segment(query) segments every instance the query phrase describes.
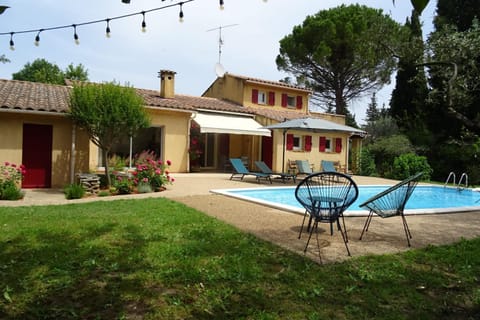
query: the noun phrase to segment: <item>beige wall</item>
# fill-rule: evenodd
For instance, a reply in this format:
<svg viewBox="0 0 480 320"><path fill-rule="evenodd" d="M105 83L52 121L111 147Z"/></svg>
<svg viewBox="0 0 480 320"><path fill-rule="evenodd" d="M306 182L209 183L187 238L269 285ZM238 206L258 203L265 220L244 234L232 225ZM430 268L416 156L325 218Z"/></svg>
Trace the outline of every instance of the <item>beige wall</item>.
<svg viewBox="0 0 480 320"><path fill-rule="evenodd" d="M202 96L221 99L225 99L229 101L234 102L238 104L243 104L243 93L244 89L243 84L243 80L233 77L225 73L225 76L221 78L217 78L214 82L205 92Z"/></svg>
<svg viewBox="0 0 480 320"><path fill-rule="evenodd" d="M21 164L22 160L23 128L24 123L47 125L52 125L53 129L52 154L52 175L51 180L53 188L60 188L70 183L71 160L72 123L63 115L43 115L25 112L26 113L0 112L0 135L1 139L0 148L0 159L1 163L7 161L12 163ZM77 152L75 170L82 171L88 170L88 137L82 132L77 131L76 138L76 144L77 150L84 150Z"/></svg>

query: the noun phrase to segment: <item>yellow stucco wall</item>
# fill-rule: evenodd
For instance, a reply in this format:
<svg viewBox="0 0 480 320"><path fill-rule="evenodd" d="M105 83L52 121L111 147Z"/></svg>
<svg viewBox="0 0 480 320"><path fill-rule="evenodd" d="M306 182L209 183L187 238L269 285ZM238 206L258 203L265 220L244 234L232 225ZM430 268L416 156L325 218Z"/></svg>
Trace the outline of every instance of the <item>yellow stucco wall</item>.
<svg viewBox="0 0 480 320"><path fill-rule="evenodd" d="M28 113L22 113L0 112L0 135L2 142L0 145L0 159L1 163L7 161L12 163L21 164L22 160L23 128L23 124L27 123L32 124L51 125L53 129L52 146L52 167L51 182L53 188L60 188L70 183L71 153L72 123L63 115L50 115L46 116L38 114ZM78 150L85 150L77 153L75 170L83 171L88 170L88 138L83 132L77 132L76 137L76 146Z"/></svg>
<svg viewBox="0 0 480 320"><path fill-rule="evenodd" d="M238 104L243 104L243 93L244 89L242 80L232 76L225 74L225 76L221 78L217 78L214 82L205 92L202 96L221 99L225 99L229 101L234 102Z"/></svg>

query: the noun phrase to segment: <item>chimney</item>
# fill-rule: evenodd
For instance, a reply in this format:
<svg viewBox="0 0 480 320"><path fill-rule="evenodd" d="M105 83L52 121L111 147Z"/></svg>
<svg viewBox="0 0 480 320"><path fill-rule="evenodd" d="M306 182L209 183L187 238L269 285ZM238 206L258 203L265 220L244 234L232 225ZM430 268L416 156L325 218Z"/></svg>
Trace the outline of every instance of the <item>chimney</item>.
<svg viewBox="0 0 480 320"><path fill-rule="evenodd" d="M159 72L160 84L160 97L163 98L174 98L175 92L174 88L175 88L174 84L175 76L176 72L168 70L162 70Z"/></svg>

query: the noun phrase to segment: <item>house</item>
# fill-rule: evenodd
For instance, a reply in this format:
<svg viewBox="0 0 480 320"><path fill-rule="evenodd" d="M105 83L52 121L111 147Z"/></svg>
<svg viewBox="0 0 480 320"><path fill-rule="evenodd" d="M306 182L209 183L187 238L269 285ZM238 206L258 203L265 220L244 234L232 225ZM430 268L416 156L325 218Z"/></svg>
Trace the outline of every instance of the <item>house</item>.
<svg viewBox="0 0 480 320"><path fill-rule="evenodd" d="M125 166L130 164L133 156L145 150L153 150L163 161L171 160L170 172L190 172L191 132L198 131L200 142L199 158L201 167L212 170L223 171L229 158L245 156L249 159L250 167L254 160L263 159L281 169L280 161L282 134L261 127L288 119L309 116L307 108L309 91L281 83L237 77L248 84L243 87L229 87L222 95L220 83L225 83L230 75L217 79L202 97L175 94L175 72L163 69L159 74L160 81L159 90L136 89L142 97L151 119L151 127L142 130L133 138L126 138L115 145L112 151L114 158ZM102 170L105 162L101 153L81 128L76 127L68 117L70 85L54 85L11 80L0 80L0 161L26 165L27 171L22 188L59 188L75 181L76 173ZM290 158L308 159L317 163L322 159L331 158L346 161L346 148L326 149L315 152L317 133L312 133L312 139L306 134L293 131L288 133L293 135L293 149L287 151ZM332 134L325 132L325 139L342 138L342 147L347 145L348 134ZM323 115L333 121L342 121L331 115ZM214 98L214 92L220 96Z"/></svg>
<svg viewBox="0 0 480 320"><path fill-rule="evenodd" d="M254 147L250 150L242 150L241 154L247 156L251 159L262 159L277 172L283 172L288 169L284 160L285 156L288 160L307 160L314 166L314 170L321 170L320 164L322 159L336 162L341 167L349 171L356 168L349 168L349 156L353 154L358 157L364 132L360 130L345 125L345 116L323 113L311 113L308 108L309 102L310 90L281 82L270 81L226 73L222 77L218 77L203 94L204 97L213 97L234 102L241 105L247 110L253 110L256 116L256 120L264 126L270 125L287 120L310 117L326 120L324 128L315 131L293 130L286 132L282 130L274 130L271 137L263 136L260 141L253 143ZM231 150L230 156L239 156L238 150Z"/></svg>

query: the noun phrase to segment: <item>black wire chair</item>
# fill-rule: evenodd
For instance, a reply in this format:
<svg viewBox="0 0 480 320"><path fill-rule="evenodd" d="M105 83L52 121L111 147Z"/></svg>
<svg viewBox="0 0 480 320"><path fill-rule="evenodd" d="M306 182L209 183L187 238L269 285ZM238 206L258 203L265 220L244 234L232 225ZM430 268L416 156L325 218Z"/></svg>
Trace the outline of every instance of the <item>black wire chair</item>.
<svg viewBox="0 0 480 320"><path fill-rule="evenodd" d="M358 187L351 177L338 172L319 172L310 175L303 179L298 185L295 191L295 197L306 210L304 215L302 224L299 235L300 239L304 227L307 214L309 217L307 231L309 231L309 236L304 251L306 253L313 231L315 228L318 248L320 257L320 245L318 239L318 222L330 223L330 232L333 236L333 224L336 223L338 229L341 233L348 255L351 255L347 244L348 240L347 232L343 215L344 211L358 198ZM340 223L340 219L342 219L343 229Z"/></svg>
<svg viewBox="0 0 480 320"><path fill-rule="evenodd" d="M365 232L367 232L374 213L383 218L386 218L396 216L401 216L408 245L410 248L410 240L412 236L404 214L405 205L411 196L423 172L420 172L404 180L369 199L361 204L360 207L369 209L370 211L361 234L360 239L361 241Z"/></svg>

